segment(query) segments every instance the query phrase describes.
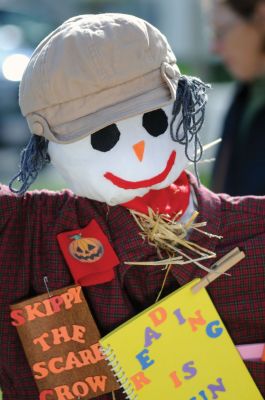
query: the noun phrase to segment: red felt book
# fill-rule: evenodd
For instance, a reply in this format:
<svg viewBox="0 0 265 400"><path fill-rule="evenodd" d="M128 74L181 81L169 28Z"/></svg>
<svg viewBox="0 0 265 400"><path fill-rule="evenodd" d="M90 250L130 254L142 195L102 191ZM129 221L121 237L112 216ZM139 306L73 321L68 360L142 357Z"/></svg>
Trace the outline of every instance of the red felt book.
<svg viewBox="0 0 265 400"><path fill-rule="evenodd" d="M119 264L119 260L107 237L99 225L96 220L92 220L85 228L64 232L57 235L60 248L76 283L80 284L82 286L89 286L104 283L113 279L114 277L114 273L113 268Z"/></svg>

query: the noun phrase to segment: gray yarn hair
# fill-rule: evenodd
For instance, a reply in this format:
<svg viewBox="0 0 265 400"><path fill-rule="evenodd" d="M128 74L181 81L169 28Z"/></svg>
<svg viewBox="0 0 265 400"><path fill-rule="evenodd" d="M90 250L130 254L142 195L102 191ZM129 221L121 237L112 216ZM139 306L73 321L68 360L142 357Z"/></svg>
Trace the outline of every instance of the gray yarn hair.
<svg viewBox="0 0 265 400"><path fill-rule="evenodd" d="M27 191L30 186L36 179L39 173L43 168L46 164L50 162L50 158L48 154L48 140L42 137L33 134L28 144L21 153L20 166L19 172L12 178L9 184L9 187L12 192L17 194L22 195ZM21 183L19 188L17 189L13 187L17 180L20 184Z"/></svg>
<svg viewBox="0 0 265 400"><path fill-rule="evenodd" d="M198 135L201 128L204 122L205 114L205 109L208 98L206 91L211 85L202 82L199 78L182 75L178 83L177 93L172 112L173 117L170 124L170 132L172 140L185 146L185 155L189 161L193 162L196 177L199 183L199 176L197 168L197 163L202 158L203 148ZM174 122L181 111L182 115L174 131Z"/></svg>

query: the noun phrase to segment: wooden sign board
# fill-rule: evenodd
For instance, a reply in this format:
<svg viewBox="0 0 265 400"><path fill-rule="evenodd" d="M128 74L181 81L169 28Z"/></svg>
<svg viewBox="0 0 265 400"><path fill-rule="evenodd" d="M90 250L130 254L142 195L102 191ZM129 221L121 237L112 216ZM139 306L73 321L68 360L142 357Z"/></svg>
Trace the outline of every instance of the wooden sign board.
<svg viewBox="0 0 265 400"><path fill-rule="evenodd" d="M16 327L32 372L40 393L39 400L62 400L83 398L82 400L91 399L120 388L99 348L100 335L98 329L89 309L81 288L78 284L50 292L50 295L44 294L10 306L11 312L12 325Z"/></svg>

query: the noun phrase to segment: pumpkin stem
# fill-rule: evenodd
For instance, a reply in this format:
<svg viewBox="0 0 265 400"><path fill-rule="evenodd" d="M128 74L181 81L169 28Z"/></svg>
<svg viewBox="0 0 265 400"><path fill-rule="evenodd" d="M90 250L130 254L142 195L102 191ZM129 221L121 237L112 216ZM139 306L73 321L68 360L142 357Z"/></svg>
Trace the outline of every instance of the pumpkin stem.
<svg viewBox="0 0 265 400"><path fill-rule="evenodd" d="M70 239L78 240L82 238L82 234L80 233L78 234L76 234L72 236L70 236Z"/></svg>

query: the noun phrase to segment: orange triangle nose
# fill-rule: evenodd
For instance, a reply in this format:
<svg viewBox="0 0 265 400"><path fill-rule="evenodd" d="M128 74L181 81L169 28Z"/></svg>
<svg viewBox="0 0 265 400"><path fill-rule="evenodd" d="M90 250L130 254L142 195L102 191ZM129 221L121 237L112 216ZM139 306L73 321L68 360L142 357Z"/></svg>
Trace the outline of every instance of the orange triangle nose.
<svg viewBox="0 0 265 400"><path fill-rule="evenodd" d="M145 145L145 141L143 140L133 145L133 149L139 161L142 161L144 153Z"/></svg>

